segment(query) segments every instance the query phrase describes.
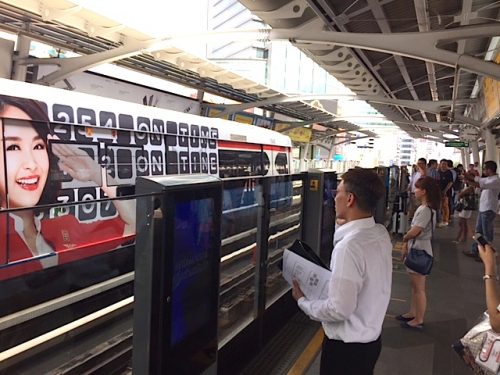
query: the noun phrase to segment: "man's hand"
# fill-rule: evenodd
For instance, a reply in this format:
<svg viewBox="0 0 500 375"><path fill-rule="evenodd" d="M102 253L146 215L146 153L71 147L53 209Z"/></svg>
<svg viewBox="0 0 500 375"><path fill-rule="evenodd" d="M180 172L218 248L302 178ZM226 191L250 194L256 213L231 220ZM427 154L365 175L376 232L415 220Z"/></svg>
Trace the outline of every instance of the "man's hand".
<svg viewBox="0 0 500 375"><path fill-rule="evenodd" d="M295 300L298 301L301 297L305 297L305 296L300 287L298 282L295 280L293 280L293 284L292 295Z"/></svg>

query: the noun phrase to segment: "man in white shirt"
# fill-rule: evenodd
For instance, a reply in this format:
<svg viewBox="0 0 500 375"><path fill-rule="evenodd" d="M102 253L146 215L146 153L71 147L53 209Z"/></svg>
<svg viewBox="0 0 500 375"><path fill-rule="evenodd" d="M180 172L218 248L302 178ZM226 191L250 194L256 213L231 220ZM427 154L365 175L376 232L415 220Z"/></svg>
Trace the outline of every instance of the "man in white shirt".
<svg viewBox="0 0 500 375"><path fill-rule="evenodd" d="M497 173L497 163L491 160L485 162L483 169L485 177L475 177L473 181L470 182L471 185L481 187L481 192L479 204L479 212L477 218L475 232L480 233L491 243L493 242L494 234L494 221L496 217L498 206L498 196L500 192L500 179ZM479 261L478 249L476 241L473 241L471 251L470 253L466 252L464 254L475 258Z"/></svg>
<svg viewBox="0 0 500 375"><path fill-rule="evenodd" d="M328 292L328 298L324 300L308 300L303 294L299 284L295 280L292 295L298 302L298 306L313 320L321 321L326 335L323 344L320 369L320 375L350 374L363 375L373 374L373 370L381 350L381 334L383 321L390 300L392 272L392 244L388 233L383 225L375 223L372 213L377 205L377 201L386 193L383 183L373 171L365 169L351 169L342 176L342 181L338 187L335 200L337 219L344 223L336 230L330 267L332 271Z"/></svg>

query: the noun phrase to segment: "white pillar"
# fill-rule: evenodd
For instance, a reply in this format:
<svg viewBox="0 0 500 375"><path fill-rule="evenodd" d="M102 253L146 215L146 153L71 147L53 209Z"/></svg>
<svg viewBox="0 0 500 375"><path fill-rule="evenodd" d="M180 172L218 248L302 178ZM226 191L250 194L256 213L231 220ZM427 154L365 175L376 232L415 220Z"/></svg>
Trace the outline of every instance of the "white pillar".
<svg viewBox="0 0 500 375"><path fill-rule="evenodd" d="M494 136L489 129L485 129L482 133L483 138L485 142L486 148L485 159L483 162L488 160L492 160L496 162L498 165L497 151L495 134Z"/></svg>
<svg viewBox="0 0 500 375"><path fill-rule="evenodd" d="M202 90L197 90L197 97L196 97L199 107L199 111L198 115L202 116L203 106L203 101L205 92Z"/></svg>
<svg viewBox="0 0 500 375"><path fill-rule="evenodd" d="M475 141L470 142L471 150L472 150L472 154L474 163L476 162L480 163L479 154L478 144L477 140Z"/></svg>
<svg viewBox="0 0 500 375"><path fill-rule="evenodd" d="M305 166L305 161L308 156L310 148L310 143L308 143L304 146L301 146L300 161L300 171L302 171L306 169Z"/></svg>
<svg viewBox="0 0 500 375"><path fill-rule="evenodd" d="M30 38L22 34L18 34L16 46L17 56L19 58L29 58L29 52L31 40ZM20 81L26 81L27 66L20 63L18 59L14 64L13 79Z"/></svg>
<svg viewBox="0 0 500 375"><path fill-rule="evenodd" d="M464 152L464 156L463 161L465 169L467 170L470 163L470 149L468 148L463 149Z"/></svg>
<svg viewBox="0 0 500 375"><path fill-rule="evenodd" d="M327 161L328 160L330 163L332 159L335 154L335 147L334 142L336 137L332 137L332 143L331 147L329 151L328 157Z"/></svg>

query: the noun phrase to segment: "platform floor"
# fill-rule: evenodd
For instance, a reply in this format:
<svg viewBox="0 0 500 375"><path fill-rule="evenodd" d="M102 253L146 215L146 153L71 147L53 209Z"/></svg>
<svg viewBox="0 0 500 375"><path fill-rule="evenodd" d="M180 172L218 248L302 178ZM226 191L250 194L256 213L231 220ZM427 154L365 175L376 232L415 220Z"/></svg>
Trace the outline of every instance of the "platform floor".
<svg viewBox="0 0 500 375"><path fill-rule="evenodd" d="M375 375L469 375L470 371L465 366L450 346L461 337L486 308L484 291L483 264L462 254L462 250L469 250L471 241L466 244L458 244L451 242L455 239L458 225L458 218L454 218L450 226L436 229L433 243L435 255L434 269L427 281L427 291L428 305L425 321L425 328L423 332L411 331L400 327L400 323L393 318L397 315L406 312L409 307L410 286L407 274L399 258L396 244L394 253L392 297L384 323L382 336L383 348L375 371ZM319 353L317 349L312 355L306 365L298 363L301 359L295 362L295 368L288 366L275 366L276 371L267 372L274 374L300 374L313 375L319 373ZM497 216L495 227L495 243L500 244L500 217ZM302 342L288 344L305 348L301 349L295 348L295 352L300 353L309 350ZM311 322L311 326L318 330L316 323ZM475 224L474 216L470 223ZM287 363L294 362L287 358Z"/></svg>

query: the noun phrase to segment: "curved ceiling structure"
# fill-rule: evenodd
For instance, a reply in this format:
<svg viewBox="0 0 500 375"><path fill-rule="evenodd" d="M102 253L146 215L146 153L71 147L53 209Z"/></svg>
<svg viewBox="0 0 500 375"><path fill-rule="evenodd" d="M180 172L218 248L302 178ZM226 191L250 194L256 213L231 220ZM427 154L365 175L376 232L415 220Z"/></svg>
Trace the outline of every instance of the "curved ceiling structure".
<svg viewBox="0 0 500 375"><path fill-rule="evenodd" d="M500 5L498 1L476 0L450 1L400 0L239 0L243 5L277 31L276 35L287 35L290 41L354 92L365 96L374 95L396 100L415 101L414 107L369 101L371 105L412 135L418 135L424 123L449 127L450 123L471 124L481 116L473 113L475 105L458 103L462 99L476 99L480 84L479 79L486 74L498 80L500 76L500 67L484 61L487 52L497 52L500 32L499 13ZM419 108L418 101L444 101L450 101L435 111L429 111L426 107Z"/></svg>

